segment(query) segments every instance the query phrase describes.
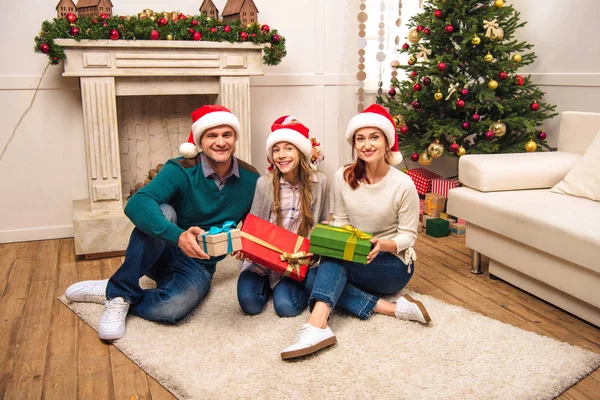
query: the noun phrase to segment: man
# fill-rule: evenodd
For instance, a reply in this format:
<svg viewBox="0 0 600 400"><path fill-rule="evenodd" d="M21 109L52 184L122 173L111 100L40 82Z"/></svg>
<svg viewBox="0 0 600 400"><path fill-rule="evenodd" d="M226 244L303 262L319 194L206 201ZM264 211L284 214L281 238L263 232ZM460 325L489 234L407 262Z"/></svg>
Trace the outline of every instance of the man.
<svg viewBox="0 0 600 400"><path fill-rule="evenodd" d="M105 309L98 328L99 338L106 340L115 340L125 336L125 319L129 311L144 319L172 324L182 319L200 303L209 291L216 264L225 257L210 257L199 247L196 237L212 226L220 226L227 220L238 222L249 212L253 199L258 173L253 167L234 157L235 143L240 133L239 119L223 106L207 105L192 112L193 122L188 143L181 144L180 151L184 157L169 160L151 182L134 194L126 204L125 213L135 225L126 252L124 263L109 280L85 281L71 285L64 293L68 300L75 301L105 303ZM139 285L139 278L146 274L157 282L156 289L143 290Z"/></svg>

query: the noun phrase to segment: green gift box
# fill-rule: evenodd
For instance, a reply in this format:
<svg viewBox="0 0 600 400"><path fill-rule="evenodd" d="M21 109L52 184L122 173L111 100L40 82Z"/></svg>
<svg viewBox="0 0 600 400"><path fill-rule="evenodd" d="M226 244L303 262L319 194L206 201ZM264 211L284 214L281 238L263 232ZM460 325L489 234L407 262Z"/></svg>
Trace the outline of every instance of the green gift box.
<svg viewBox="0 0 600 400"><path fill-rule="evenodd" d="M338 227L318 223L310 236L310 245L309 252L320 255L359 263L366 264L367 260L367 256L371 250L371 241L372 235L361 231L349 225Z"/></svg>
<svg viewBox="0 0 600 400"><path fill-rule="evenodd" d="M427 220L426 229L426 234L430 236L438 238L441 237L445 237L449 235L449 221L439 218L436 218Z"/></svg>

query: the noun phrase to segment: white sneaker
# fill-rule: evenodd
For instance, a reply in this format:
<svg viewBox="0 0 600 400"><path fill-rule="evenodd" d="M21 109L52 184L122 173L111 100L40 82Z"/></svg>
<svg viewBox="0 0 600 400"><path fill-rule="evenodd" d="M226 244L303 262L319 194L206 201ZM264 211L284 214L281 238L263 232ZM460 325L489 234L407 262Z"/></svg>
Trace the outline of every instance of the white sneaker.
<svg viewBox="0 0 600 400"><path fill-rule="evenodd" d="M297 335L295 343L285 348L281 353L282 360L290 359L307 355L334 344L337 340L330 328L328 327L324 329L318 328L308 323L305 323Z"/></svg>
<svg viewBox="0 0 600 400"><path fill-rule="evenodd" d="M73 284L66 289L65 296L70 302L89 302L103 304L106 300L106 290L108 279L103 280L93 280L83 281Z"/></svg>
<svg viewBox="0 0 600 400"><path fill-rule="evenodd" d="M423 304L419 301L414 299L409 295L405 295L399 297L396 302L395 316L399 319L404 320L408 320L417 321L424 324L428 324L431 320L431 319L426 309Z"/></svg>
<svg viewBox="0 0 600 400"><path fill-rule="evenodd" d="M99 323L98 334L100 339L107 340L116 340L122 338L125 334L126 330L125 323L130 304L121 297L117 297L106 301L104 311Z"/></svg>

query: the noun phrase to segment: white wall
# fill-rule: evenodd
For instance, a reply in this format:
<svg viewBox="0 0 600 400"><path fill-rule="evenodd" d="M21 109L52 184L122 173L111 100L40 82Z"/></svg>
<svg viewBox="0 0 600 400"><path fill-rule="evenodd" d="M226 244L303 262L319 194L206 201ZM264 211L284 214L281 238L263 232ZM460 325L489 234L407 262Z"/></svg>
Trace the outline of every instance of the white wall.
<svg viewBox="0 0 600 400"><path fill-rule="evenodd" d="M339 0L254 0L260 11L259 20L280 30L287 40L288 55L278 67L265 67L265 76L251 79L252 113L252 162L261 172L266 167L264 144L272 121L281 115L293 113L311 128L311 133L321 140L326 157L323 169L329 177L342 164L350 161L350 149L342 138L346 123L356 112L355 70L357 63L356 34L358 2ZM32 109L25 118L0 165L0 242L71 236L72 200L87 197L87 191L80 97L77 79L60 77L62 66L50 66ZM600 36L600 28L596 22L599 6L596 0L561 1L557 0L512 0L528 24L518 33L522 39L534 44L538 61L526 70L548 92L546 100L558 105L558 110L600 111L600 47L595 40ZM32 0L23 0L12 4L11 15L27 15L26 19L8 18L0 25L0 48L11 58L0 65L0 149L6 143L15 124L28 105L38 80L46 64L46 57L32 52L33 40L43 20L55 17L54 3L42 3ZM144 8L178 10L187 14L196 14L201 1L149 1L117 0L113 11L117 14L135 14ZM556 145L558 122L558 117L546 125L550 143ZM452 169L451 160L434 163L436 169L446 175ZM215 4L222 10L225 0L215 0Z"/></svg>

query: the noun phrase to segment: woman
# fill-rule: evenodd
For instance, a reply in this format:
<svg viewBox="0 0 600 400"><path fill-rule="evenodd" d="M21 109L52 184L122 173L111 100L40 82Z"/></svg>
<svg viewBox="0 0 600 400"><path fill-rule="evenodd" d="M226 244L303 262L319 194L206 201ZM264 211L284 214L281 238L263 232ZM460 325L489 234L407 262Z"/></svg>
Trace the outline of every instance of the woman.
<svg viewBox="0 0 600 400"><path fill-rule="evenodd" d="M326 220L329 212L329 191L325 175L310 168L313 157L313 145L308 136L309 130L292 116L285 116L276 120L272 126L266 145L267 158L272 165L269 173L260 177L257 183L255 195L250 213L304 237L308 237L317 222ZM305 290L305 282L298 282L250 261L245 261L238 282L238 301L243 310L249 314L259 314L262 310L272 291L275 311L280 317L292 317L298 315L306 308L310 291Z"/></svg>
<svg viewBox="0 0 600 400"><path fill-rule="evenodd" d="M334 177L334 226L350 224L359 229L373 234L372 249L367 258L367 265L331 258L323 258L317 272L309 302L312 314L300 330L295 343L283 350L281 354L283 360L310 354L336 342L336 338L328 325L328 319L332 310L338 305L362 319L367 319L373 312L388 315L405 320L413 320L426 324L430 322L430 318L423 304L407 295L401 296L393 303L369 293L393 294L405 287L413 275L416 256L412 247L416 241L419 211L419 198L414 184L408 176L393 167L401 162L402 157L398 150L396 131L391 115L382 107L375 103L351 119L346 131L346 138L358 155L357 161L337 171Z"/></svg>

